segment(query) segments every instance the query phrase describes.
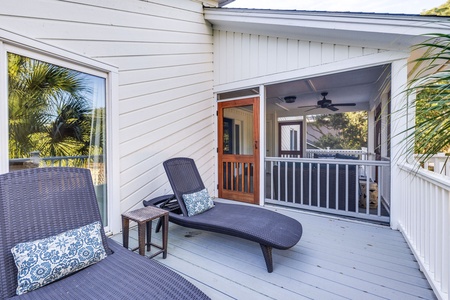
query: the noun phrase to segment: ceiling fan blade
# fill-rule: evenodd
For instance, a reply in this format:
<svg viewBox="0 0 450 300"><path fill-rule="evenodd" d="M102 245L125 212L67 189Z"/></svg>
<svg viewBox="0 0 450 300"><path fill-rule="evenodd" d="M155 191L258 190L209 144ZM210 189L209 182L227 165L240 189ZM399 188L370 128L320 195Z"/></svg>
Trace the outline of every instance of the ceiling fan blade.
<svg viewBox="0 0 450 300"><path fill-rule="evenodd" d="M356 103L342 103L340 104L333 104L330 106L356 106Z"/></svg>
<svg viewBox="0 0 450 300"><path fill-rule="evenodd" d="M329 110L336 111L340 110L332 105L329 106L325 108L328 108Z"/></svg>
<svg viewBox="0 0 450 300"><path fill-rule="evenodd" d="M306 112L308 112L314 110L318 108L320 108L320 106L316 106L312 108L305 111Z"/></svg>
<svg viewBox="0 0 450 300"><path fill-rule="evenodd" d="M316 108L320 106L317 105L310 105L306 106L300 106L296 108L304 108L312 107Z"/></svg>

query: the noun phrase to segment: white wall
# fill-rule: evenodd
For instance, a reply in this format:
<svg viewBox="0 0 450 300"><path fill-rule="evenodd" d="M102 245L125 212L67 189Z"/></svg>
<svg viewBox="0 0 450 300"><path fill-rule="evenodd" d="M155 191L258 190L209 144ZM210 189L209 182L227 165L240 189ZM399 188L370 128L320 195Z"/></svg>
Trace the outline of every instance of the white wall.
<svg viewBox="0 0 450 300"><path fill-rule="evenodd" d="M306 40L291 39L227 31L214 30L215 74L215 80L217 87L223 85L269 75L273 75L306 68L323 65L382 52L382 50L378 49L335 44L314 42Z"/></svg>
<svg viewBox="0 0 450 300"><path fill-rule="evenodd" d="M142 201L171 191L162 166L162 161L175 156L188 156L195 160L207 187L212 191L215 186L214 163L214 142L213 79L212 30L203 17L203 8L200 2L188 0L151 0L147 1L131 0L78 0L68 1L46 0L4 0L1 5L0 28L31 38L116 66L119 70L119 117L113 121L118 123L119 131L113 133L119 140L119 149L109 149L109 151L119 151L120 171L120 195L113 195L113 201L120 202L120 212L142 206Z"/></svg>

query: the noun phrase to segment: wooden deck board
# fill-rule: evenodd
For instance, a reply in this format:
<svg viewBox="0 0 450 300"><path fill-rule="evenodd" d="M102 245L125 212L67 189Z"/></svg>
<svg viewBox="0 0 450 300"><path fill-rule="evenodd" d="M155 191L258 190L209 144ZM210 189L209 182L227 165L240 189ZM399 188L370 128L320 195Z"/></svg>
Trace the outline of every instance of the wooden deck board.
<svg viewBox="0 0 450 300"><path fill-rule="evenodd" d="M169 228L169 247L167 260L158 255L155 259L182 275L201 289L213 299L436 299L436 298L401 234L385 226L308 213L275 207L267 207L300 220L304 228L303 237L297 245L288 250L273 250L274 268L273 273L267 273L262 253L258 244L237 238L183 227L173 224ZM130 245L137 245L137 229L130 233ZM160 234L154 234L154 240L160 243ZM115 235L114 239L121 242L121 235Z"/></svg>

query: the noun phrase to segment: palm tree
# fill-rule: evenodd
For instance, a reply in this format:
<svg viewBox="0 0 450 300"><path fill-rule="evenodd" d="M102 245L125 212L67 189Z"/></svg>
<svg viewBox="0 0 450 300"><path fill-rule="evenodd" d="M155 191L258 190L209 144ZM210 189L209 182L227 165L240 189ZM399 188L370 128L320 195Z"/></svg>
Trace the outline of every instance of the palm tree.
<svg viewBox="0 0 450 300"><path fill-rule="evenodd" d="M87 152L90 136L85 132L89 132L91 106L86 98L90 91L86 87L86 79L81 73L58 66L14 54L8 54L9 104L9 146L11 158L29 157L30 151L39 150L43 156L57 156L78 155Z"/></svg>

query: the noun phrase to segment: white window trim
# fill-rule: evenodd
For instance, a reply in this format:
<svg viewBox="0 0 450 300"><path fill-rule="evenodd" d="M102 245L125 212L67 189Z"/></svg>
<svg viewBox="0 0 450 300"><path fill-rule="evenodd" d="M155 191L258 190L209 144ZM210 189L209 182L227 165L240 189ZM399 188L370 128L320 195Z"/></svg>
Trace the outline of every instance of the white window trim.
<svg viewBox="0 0 450 300"><path fill-rule="evenodd" d="M106 158L107 164L108 221L108 226L104 228L107 232L116 233L120 232L121 228L120 209L120 198L119 155L118 151L119 147L119 127L118 123L111 120L117 120L119 115L118 98L118 68L113 66L63 49L1 29L0 30L0 132L8 132L8 102L7 55L8 52L19 54L82 72L101 77L106 79L106 89L107 123L106 133L107 139L107 154ZM0 134L0 153L8 153L8 135ZM4 155L0 160L0 173L6 173L9 167L9 160L8 155Z"/></svg>

